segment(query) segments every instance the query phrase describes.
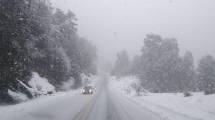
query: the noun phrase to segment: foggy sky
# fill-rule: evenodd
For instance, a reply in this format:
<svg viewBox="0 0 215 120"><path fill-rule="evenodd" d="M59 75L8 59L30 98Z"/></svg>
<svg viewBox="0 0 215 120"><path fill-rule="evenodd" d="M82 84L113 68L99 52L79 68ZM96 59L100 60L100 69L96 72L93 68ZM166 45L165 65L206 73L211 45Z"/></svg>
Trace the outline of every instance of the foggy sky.
<svg viewBox="0 0 215 120"><path fill-rule="evenodd" d="M73 11L76 15L78 19L78 31L79 35L86 38L91 41L96 45L98 49L99 55L109 60L114 60L117 52L124 49L128 51L131 56L140 52L141 46L143 46L143 40L146 34L151 33L159 34L164 37L173 37L177 39L182 53L187 50L191 51L196 59L198 59L204 55L209 54L215 56L215 0L51 0L54 6L65 10L69 9Z"/></svg>

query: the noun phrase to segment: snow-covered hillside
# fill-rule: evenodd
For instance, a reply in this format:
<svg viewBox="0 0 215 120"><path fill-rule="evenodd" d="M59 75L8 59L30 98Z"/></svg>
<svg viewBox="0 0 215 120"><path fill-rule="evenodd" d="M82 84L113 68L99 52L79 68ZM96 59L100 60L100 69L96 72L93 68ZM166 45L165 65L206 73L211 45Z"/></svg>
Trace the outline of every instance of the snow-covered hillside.
<svg viewBox="0 0 215 120"><path fill-rule="evenodd" d="M126 77L118 79L115 78L115 77L111 77L110 87L116 91L120 94L122 94L131 100L149 109L154 112L158 113L159 114L165 118L172 120L180 120L182 116L193 119L210 120L215 120L215 94L211 95L205 95L202 93L192 93L193 95L189 97L184 97L182 93L146 93L146 92L140 96L136 96L135 91L131 86L134 82L138 81L136 78L132 77Z"/></svg>

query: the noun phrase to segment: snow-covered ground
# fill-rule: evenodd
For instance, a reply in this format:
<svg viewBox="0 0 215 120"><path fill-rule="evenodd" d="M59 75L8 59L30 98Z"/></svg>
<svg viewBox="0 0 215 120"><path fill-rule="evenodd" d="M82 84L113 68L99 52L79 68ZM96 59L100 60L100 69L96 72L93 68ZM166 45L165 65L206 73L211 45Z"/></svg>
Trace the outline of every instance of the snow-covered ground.
<svg viewBox="0 0 215 120"><path fill-rule="evenodd" d="M195 119L202 120L215 120L215 95L205 95L202 93L191 93L194 95L190 97L185 97L180 93L175 94L173 93L145 93L141 95L143 96L137 96L134 89L131 86L133 83L138 81L139 80L134 77L127 77L116 79L118 78L112 77L111 76L111 80L110 85L114 91L115 91L125 96L136 103L141 105L146 108L147 108L156 113L167 119L174 120L181 120L186 118L188 119L192 119L197 120Z"/></svg>
<svg viewBox="0 0 215 120"><path fill-rule="evenodd" d="M71 100L73 96L76 96L81 92L78 90L74 91L67 92L57 93L53 95L47 96L42 96L35 99L15 105L4 106L0 106L0 112L1 120L33 120L39 117L44 115L48 115L46 116L49 117L49 112L58 111L63 110L63 108L62 107L68 106L70 101L63 101L67 99L67 100L71 98ZM57 115L51 114L52 116L52 118L61 118L63 116L58 116L61 114L55 114ZM57 106L56 108L50 109L46 109L46 106ZM40 114L36 115L37 112L40 111ZM61 111L65 113L69 111ZM70 109L70 112L72 112L72 109ZM51 118L47 118L47 120L51 119ZM64 104L61 103L65 102L64 103ZM34 117L37 116L39 116L38 117ZM53 112L55 113L57 112Z"/></svg>
<svg viewBox="0 0 215 120"><path fill-rule="evenodd" d="M29 83L30 87L28 87L29 91L33 93L40 93L41 95L31 100L25 99L25 94L23 97L23 94L19 92L14 92L9 90L9 92L15 99L19 99L24 102L14 105L0 106L0 120L69 120L78 113L89 100L92 99L92 96L83 96L80 91L81 91L81 88L73 90L70 89L69 91L61 92L55 92L52 94L45 94L49 91L56 91L54 90L54 86L49 83L47 79L41 77L36 73L34 73L32 78ZM98 76L92 76L92 75L88 77L86 76L88 80L90 85L95 85L98 79ZM71 81L70 80L67 84L72 85ZM22 84L26 87L27 87L23 82ZM65 86L68 87L70 86Z"/></svg>
<svg viewBox="0 0 215 120"><path fill-rule="evenodd" d="M215 95L204 95L201 93L193 93L193 96L189 97L185 97L180 93L176 94L170 93L164 93L160 94L156 93L150 93L144 90L145 94L139 94L142 96L137 96L134 89L133 85L139 82L135 77L129 77L117 79L114 76L109 79L108 75L103 75L99 77L90 77L95 81L89 84L93 84L97 87L96 92L91 95L82 95L79 89L61 93L57 92L54 94L45 96L41 96L35 99L21 103L16 105L4 106L0 106L0 120L70 120L74 119L77 120L81 119L90 120L108 120L112 119L123 120L140 120L144 119L151 120L215 120L215 103L213 102L215 99ZM107 81L110 81L107 88L106 86ZM99 88L97 86L101 87Z"/></svg>

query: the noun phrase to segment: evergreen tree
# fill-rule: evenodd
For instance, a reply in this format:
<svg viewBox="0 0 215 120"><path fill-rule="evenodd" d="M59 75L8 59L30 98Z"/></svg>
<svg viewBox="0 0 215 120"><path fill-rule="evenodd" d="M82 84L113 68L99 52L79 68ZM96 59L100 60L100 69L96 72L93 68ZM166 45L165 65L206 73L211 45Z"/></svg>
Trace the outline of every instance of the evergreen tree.
<svg viewBox="0 0 215 120"><path fill-rule="evenodd" d="M159 35L149 34L151 35L147 35L144 41L144 45L142 49L141 64L141 72L140 77L142 80L142 84L147 88L153 91L159 92L158 91L162 92L175 91L179 88L177 83L178 81L176 77L177 73L177 69L179 58L179 51L177 43L178 42L174 39L164 39L160 36Z"/></svg>
<svg viewBox="0 0 215 120"><path fill-rule="evenodd" d="M124 51L119 52L117 55L117 59L115 63L114 69L112 71L112 75L115 75L121 77L119 76L124 76L129 75L130 69L130 62L129 57L127 53L128 52L124 50Z"/></svg>
<svg viewBox="0 0 215 120"><path fill-rule="evenodd" d="M195 76L194 63L193 65L194 60L191 52L186 52L182 59L182 63L179 69L181 68L181 75L179 71L179 73L181 82L180 86L181 84L181 88L180 88L182 91L195 90L196 86Z"/></svg>
<svg viewBox="0 0 215 120"><path fill-rule="evenodd" d="M59 89L62 83L72 77L75 79L75 86L77 87L81 85L81 73L96 73L96 68L95 64L96 58L96 49L91 43L86 40L80 38L77 34L77 30L75 22L76 20L75 14L70 11L66 13L59 9L53 10L48 0L0 0L0 102L8 102L13 100L8 94L8 90L23 92L25 94L30 98L34 97L30 93L19 81L22 82L28 86L28 82L31 78L31 73L36 72L40 74L40 76L48 78L51 83Z"/></svg>
<svg viewBox="0 0 215 120"><path fill-rule="evenodd" d="M199 82L198 80L198 84L200 89L201 90L205 91L206 94L215 93L215 61L213 57L209 55L208 55L204 57L199 61L198 69L197 67Z"/></svg>
<svg viewBox="0 0 215 120"><path fill-rule="evenodd" d="M28 76L30 76L30 69L29 65L30 61L30 55L28 52L27 43L30 38L31 40L31 34L32 30L31 25L33 16L26 0L1 0L0 3L0 36L0 90L0 96L3 102L4 101L13 101L8 97L7 93L8 89L15 90L19 89L19 84L17 80L22 80L20 81L26 82Z"/></svg>

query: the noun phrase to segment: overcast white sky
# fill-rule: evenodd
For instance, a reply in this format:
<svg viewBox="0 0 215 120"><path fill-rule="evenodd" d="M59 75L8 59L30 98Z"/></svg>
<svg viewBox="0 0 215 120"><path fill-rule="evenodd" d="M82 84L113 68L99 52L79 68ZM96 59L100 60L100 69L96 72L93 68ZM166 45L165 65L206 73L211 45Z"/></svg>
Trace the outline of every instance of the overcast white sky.
<svg viewBox="0 0 215 120"><path fill-rule="evenodd" d="M115 53L123 49L126 49L130 55L133 55L140 52L141 46L143 46L143 39L147 33L155 33L165 37L173 37L178 39L179 45L182 51L188 50L193 52L195 58L198 59L204 55L209 54L215 56L215 0L51 0L54 6L65 10L69 9L73 11L76 15L78 19L78 29L79 35L85 37L96 45L98 49L99 54L109 60L115 59Z"/></svg>

